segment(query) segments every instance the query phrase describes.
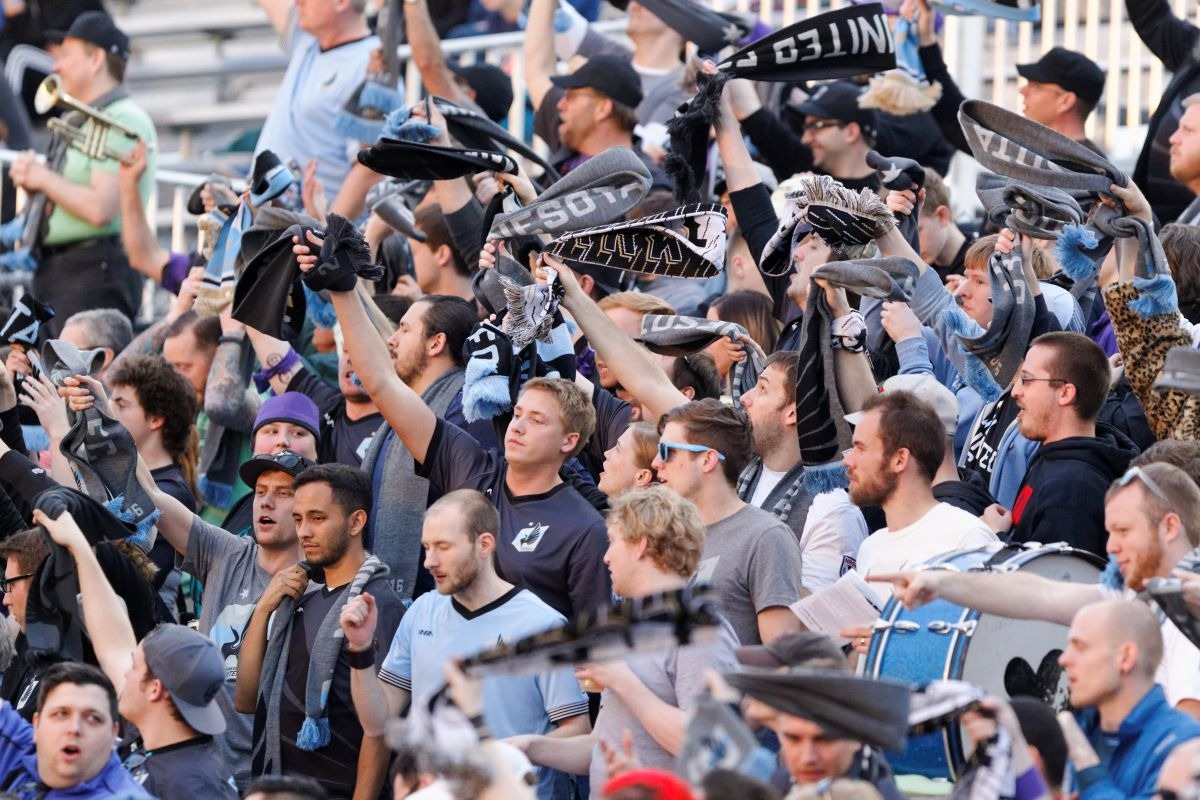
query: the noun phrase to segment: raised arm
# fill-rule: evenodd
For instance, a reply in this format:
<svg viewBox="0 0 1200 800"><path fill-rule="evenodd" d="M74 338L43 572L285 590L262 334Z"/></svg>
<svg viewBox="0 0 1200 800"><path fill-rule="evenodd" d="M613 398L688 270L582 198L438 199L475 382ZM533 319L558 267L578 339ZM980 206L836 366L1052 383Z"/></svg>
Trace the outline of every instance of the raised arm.
<svg viewBox="0 0 1200 800"><path fill-rule="evenodd" d="M265 368L278 366L292 349L288 343L265 334L252 327L247 326L245 333L255 351L258 362ZM283 394L294 377L304 367L298 359L292 366L269 379L270 387L276 394Z"/></svg>
<svg viewBox="0 0 1200 800"><path fill-rule="evenodd" d="M440 39L429 12L427 0L409 0L400 4L403 9L407 39L412 51L412 58L421 76L422 83L429 94L441 97L461 105L470 101L456 81L442 53Z"/></svg>
<svg viewBox="0 0 1200 800"><path fill-rule="evenodd" d="M650 352L625 335L581 288L570 270L551 256L543 255L543 265L557 269L565 291L563 303L583 331L592 347L609 366L621 384L640 402L648 408L655 419L674 408L689 402L687 397L676 388Z"/></svg>
<svg viewBox="0 0 1200 800"><path fill-rule="evenodd" d="M524 45L525 79L527 92L534 109L539 108L551 86L550 78L556 73L556 58L554 50L550 45L554 36L554 16L557 0L532 0L527 18Z"/></svg>
<svg viewBox="0 0 1200 800"><path fill-rule="evenodd" d="M438 419L417 393L397 377L387 345L373 325L356 292L330 291L332 300L342 331L347 350L366 391L417 462L425 462ZM317 261L307 246L297 243L296 251L303 270L312 269ZM311 246L319 248L320 240L309 232Z"/></svg>
<svg viewBox="0 0 1200 800"><path fill-rule="evenodd" d="M160 513L157 530L180 555L187 556L191 527L196 516L179 501L170 495L159 490L144 460L138 455L136 476L140 485L150 496Z"/></svg>
<svg viewBox="0 0 1200 800"><path fill-rule="evenodd" d="M33 521L45 527L54 541L69 551L75 561L82 602L85 625L101 668L112 682L117 693L121 694L137 643L126 607L108 581L90 545L71 514L65 511L53 520L42 510L34 510Z"/></svg>
<svg viewBox="0 0 1200 800"><path fill-rule="evenodd" d="M147 220L139 186L139 182L147 166L146 152L144 143L139 142L131 153L130 162L120 164L118 170L121 228L121 240L131 266L140 273L157 282L162 282L164 268L170 257L170 253L159 244Z"/></svg>
<svg viewBox="0 0 1200 800"><path fill-rule="evenodd" d="M258 0L258 5L265 11L270 22L278 33L283 34L287 29L290 16L294 5L293 0Z"/></svg>
<svg viewBox="0 0 1200 800"><path fill-rule="evenodd" d="M220 314L222 336L214 355L207 378L204 399L204 411L212 421L228 429L245 433L251 432L260 406L260 397L242 376L241 370L242 352L247 334L247 326L231 317L232 304Z"/></svg>

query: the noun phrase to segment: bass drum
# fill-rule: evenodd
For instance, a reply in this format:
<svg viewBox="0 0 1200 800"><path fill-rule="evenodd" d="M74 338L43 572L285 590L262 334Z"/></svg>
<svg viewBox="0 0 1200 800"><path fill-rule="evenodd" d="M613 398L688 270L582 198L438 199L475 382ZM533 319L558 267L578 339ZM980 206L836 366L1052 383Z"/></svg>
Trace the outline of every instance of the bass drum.
<svg viewBox="0 0 1200 800"><path fill-rule="evenodd" d="M1033 696L1048 702L1058 711L1067 705L1067 679L1057 661L1067 642L1067 627L1055 623L1001 617L937 600L910 612L893 598L888 602L876 626L866 658L864 674L909 682L920 686L937 679L965 680L998 697ZM989 547L946 554L928 562L925 568L980 572L1028 571L1051 580L1097 584L1105 563L1095 555L1060 544L1028 546L995 544ZM966 738L956 720L942 730L911 738L904 753L888 757L896 774L915 774L933 778L956 779L968 755Z"/></svg>

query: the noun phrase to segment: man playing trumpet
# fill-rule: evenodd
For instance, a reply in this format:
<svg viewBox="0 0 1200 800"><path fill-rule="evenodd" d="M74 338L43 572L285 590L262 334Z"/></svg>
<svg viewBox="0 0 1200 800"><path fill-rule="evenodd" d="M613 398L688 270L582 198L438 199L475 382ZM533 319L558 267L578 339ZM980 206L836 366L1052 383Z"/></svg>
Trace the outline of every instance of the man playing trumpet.
<svg viewBox="0 0 1200 800"><path fill-rule="evenodd" d="M140 279L130 266L120 240L118 161L111 156L131 151L137 142L121 130L109 129L103 154L91 157L76 147L68 148L57 171L51 164L40 163L32 150L21 155L11 166L12 180L32 197L43 194L47 202L45 223L33 230L27 224L21 246L28 249L35 265L32 293L55 308L57 315L49 324L51 336L58 336L62 322L78 311L99 308L116 308L132 318L140 306ZM58 79L58 104L76 108L89 107L117 126L136 133L147 149L150 162L140 181L140 192L144 202L153 188L156 132L150 117L129 98L122 84L129 55L129 40L106 13L95 11L79 15L65 33L56 57L54 72ZM87 117L80 126L84 132L100 123L86 111L69 115ZM60 140L52 148L65 146Z"/></svg>

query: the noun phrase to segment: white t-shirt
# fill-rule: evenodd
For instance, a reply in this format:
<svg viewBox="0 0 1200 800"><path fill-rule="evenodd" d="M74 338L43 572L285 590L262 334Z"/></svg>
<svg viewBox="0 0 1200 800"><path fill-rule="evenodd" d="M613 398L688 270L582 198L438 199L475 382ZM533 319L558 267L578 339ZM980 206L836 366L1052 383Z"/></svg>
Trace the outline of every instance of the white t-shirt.
<svg viewBox="0 0 1200 800"><path fill-rule="evenodd" d="M787 473L773 470L763 465L760 472L753 494L749 501L751 505L761 508L767 498Z"/></svg>
<svg viewBox="0 0 1200 800"><path fill-rule="evenodd" d="M870 535L858 550L857 570L865 578L874 573L888 573L921 565L934 557L953 551L983 546L997 541L996 534L979 518L946 503L938 503L933 509L911 525L894 531L884 528ZM874 584L885 598L891 594L891 584Z"/></svg>
<svg viewBox="0 0 1200 800"><path fill-rule="evenodd" d="M852 503L844 488L818 494L813 500L806 515L800 543L802 551L802 585L810 591L816 592L833 584L846 570L854 568L857 553L868 535L867 525L859 508Z"/></svg>

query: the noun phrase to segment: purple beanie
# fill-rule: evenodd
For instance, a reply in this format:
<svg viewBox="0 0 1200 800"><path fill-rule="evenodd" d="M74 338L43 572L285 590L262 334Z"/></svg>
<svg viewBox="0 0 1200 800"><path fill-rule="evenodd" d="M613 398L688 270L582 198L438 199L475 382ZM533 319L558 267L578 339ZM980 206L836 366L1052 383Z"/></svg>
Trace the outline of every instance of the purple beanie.
<svg viewBox="0 0 1200 800"><path fill-rule="evenodd" d="M298 392L287 392L283 394L270 397L263 403L256 417L251 438L266 424L280 421L298 425L307 429L315 438L319 438L320 418L318 408L310 398Z"/></svg>

